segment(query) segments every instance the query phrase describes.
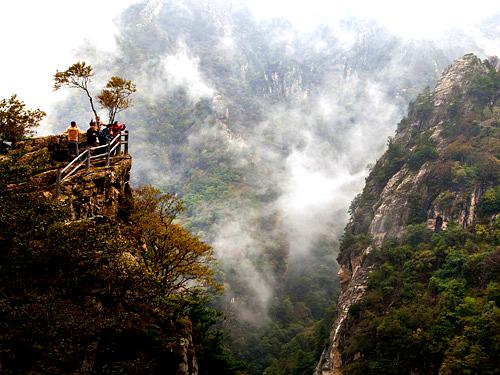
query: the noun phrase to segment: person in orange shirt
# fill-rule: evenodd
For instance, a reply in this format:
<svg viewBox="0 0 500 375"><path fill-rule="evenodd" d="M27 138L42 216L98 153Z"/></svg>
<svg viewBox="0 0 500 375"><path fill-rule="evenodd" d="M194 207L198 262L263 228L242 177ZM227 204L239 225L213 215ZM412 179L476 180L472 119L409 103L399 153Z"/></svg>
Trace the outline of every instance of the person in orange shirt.
<svg viewBox="0 0 500 375"><path fill-rule="evenodd" d="M79 139L79 135L81 131L75 121L71 121L71 122L70 126L66 129L64 133L67 135L68 145L69 156L78 156L79 154L79 145L78 147Z"/></svg>

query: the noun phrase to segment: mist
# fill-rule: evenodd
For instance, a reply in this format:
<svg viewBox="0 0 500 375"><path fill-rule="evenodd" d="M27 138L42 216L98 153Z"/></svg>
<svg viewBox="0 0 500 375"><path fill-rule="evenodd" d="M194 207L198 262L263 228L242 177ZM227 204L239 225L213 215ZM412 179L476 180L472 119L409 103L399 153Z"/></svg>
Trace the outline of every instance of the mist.
<svg viewBox="0 0 500 375"><path fill-rule="evenodd" d="M456 58L472 51L482 58L500 53L500 6L497 2L481 1L469 6L450 2L403 4L399 2L379 2L357 1L328 5L318 0L303 3L251 1L235 1L156 0L129 2L109 10L108 19L99 22L99 35L105 35L105 43L97 43L95 34L84 42L85 34L61 41L63 48L52 56L38 51L37 63L23 64L23 70L49 79L41 80L22 76L13 64L2 70L1 83L8 77L22 77L3 86L2 96L13 90L33 106L48 105L49 118L40 129L40 133L61 132L75 115L82 124L91 117L84 97L75 92L67 92L49 102L50 80L56 69L65 69L75 56L93 65L100 72L96 84L107 76L117 74L134 81L138 87L133 106L122 114L131 133L132 179L134 187L148 182L166 191L175 191L187 204L187 214L183 221L190 229L214 247L225 286L225 304L237 320L257 328L270 321L269 309L285 292L291 270L302 270L323 260L314 251L326 237L332 259L338 250L337 242L349 218L348 208L351 201L362 189L370 168L381 155L412 100L427 86L433 86L442 70ZM34 83L48 92L43 94L36 90L28 94ZM328 277L334 278L337 264L331 263ZM57 39L53 30L41 37ZM83 25L83 19L73 25Z"/></svg>
<svg viewBox="0 0 500 375"><path fill-rule="evenodd" d="M213 170L213 160L220 159L217 167L237 171L239 191L222 194L219 201L207 196L190 208L195 221L191 229L213 245L226 276L226 295L228 299L241 294L248 296L238 304L242 318L256 321L265 317L268 305L283 281L269 257L267 248L279 242L285 266L308 258L315 242L322 235L340 236L348 219L347 209L352 198L361 191L370 167L383 152L388 139L405 113L407 105L425 86L433 85L440 71L455 58L472 50L484 58L496 48L499 33L498 27L473 27L482 14L475 13L464 29L456 29L467 9L463 8L443 24L426 26L423 38L415 39L416 22L407 25L413 29L403 32L383 14L372 9L374 17L370 19L369 8L358 14L355 8L347 7L339 12L332 8L284 6L266 8L257 2L246 5L242 2L150 1L132 6L115 20L122 46L116 53L116 72L134 80L139 88L134 108L128 111L130 130L135 133L135 143L130 147L134 156L133 184L151 183L164 189L173 189L190 201L193 178L207 177L205 171L196 172L200 163ZM180 118L190 130L174 144L151 141L151 136L174 129ZM285 19L274 19L273 9L284 10ZM317 23L301 24L299 14ZM167 110L181 117L160 118ZM453 27L454 44L445 44ZM262 221L273 223L262 230L256 230ZM206 107L209 113L197 116L192 114ZM249 108L243 102L250 94L253 99ZM59 113L66 114L65 106L59 106ZM315 11L327 17L314 18ZM267 194L273 198L252 199ZM148 123L141 122L147 112Z"/></svg>

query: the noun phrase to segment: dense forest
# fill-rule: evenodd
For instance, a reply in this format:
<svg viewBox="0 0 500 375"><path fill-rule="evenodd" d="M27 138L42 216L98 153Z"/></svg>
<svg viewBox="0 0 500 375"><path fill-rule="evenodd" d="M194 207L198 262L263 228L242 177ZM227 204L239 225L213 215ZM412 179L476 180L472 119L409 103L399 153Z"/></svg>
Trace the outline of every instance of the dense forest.
<svg viewBox="0 0 500 375"><path fill-rule="evenodd" d="M150 186L139 188L121 206L116 217L101 215L74 220L67 201L52 197L53 184L40 183L40 177L60 165L49 148L22 147L23 140L0 161L0 240L1 256L0 368L2 373L66 373L87 372L104 374L127 373L176 373L185 359L194 357L205 374L216 370L228 373L242 366L223 348L222 333L213 326L220 318L220 313L207 306L207 301L220 291L221 286L214 278L213 249L175 222L175 218L184 208L179 200Z"/></svg>
<svg viewBox="0 0 500 375"><path fill-rule="evenodd" d="M371 171L364 191L351 204L352 219L341 240L339 260L345 264L360 255L363 259L363 268L368 269L365 295L351 306L340 344L344 374L399 374L403 373L442 374L494 374L498 372L498 359L500 339L498 321L500 312L498 296L499 284L500 198L499 184L500 171L499 124L500 72L496 70L498 59L494 58L481 64L475 56L464 56L463 81L454 82L450 100L440 107L436 105L438 92L426 90L411 104L408 116L400 122L396 136L389 143L388 150ZM397 218L407 210L403 234L390 236L380 245L369 235L375 207L383 194L381 190L398 176L404 175L407 171L416 171L423 179L409 188L400 185L399 191L407 195L408 205L395 214ZM471 191L480 198L474 207L469 195ZM429 212L439 212L439 216L429 224ZM469 217L460 220L464 207ZM363 251L373 245L374 251Z"/></svg>

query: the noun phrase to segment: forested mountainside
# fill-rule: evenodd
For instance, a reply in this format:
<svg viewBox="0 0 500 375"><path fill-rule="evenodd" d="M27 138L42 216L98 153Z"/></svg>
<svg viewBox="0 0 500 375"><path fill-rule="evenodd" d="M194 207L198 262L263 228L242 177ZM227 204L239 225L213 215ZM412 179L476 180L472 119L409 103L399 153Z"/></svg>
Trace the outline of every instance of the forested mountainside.
<svg viewBox="0 0 500 375"><path fill-rule="evenodd" d="M221 314L207 306L207 301L221 286L214 280L213 249L191 234L174 220L183 208L182 203L171 194L163 194L149 185L131 191L129 184L131 161L130 155L113 155L110 165L93 161L89 171L83 170L64 183L56 194L57 171L65 165L66 143L62 135L18 141L8 153L0 156L0 373L5 374L53 374L84 373L107 374L165 374L196 375L201 368L203 373L231 373L242 366L224 350L221 333L213 327Z"/></svg>
<svg viewBox="0 0 500 375"><path fill-rule="evenodd" d="M498 374L498 357L500 353L499 299L500 243L500 164L498 159L500 154L500 65L497 57L483 61L469 53L446 69L434 89L423 91L410 106L408 115L400 122L395 136L389 140L387 152L378 160L367 179L364 190L351 204L351 219L345 230L340 246L339 263L342 288L338 304L337 316L330 335L330 341L316 370L316 374L468 374Z"/></svg>
<svg viewBox="0 0 500 375"><path fill-rule="evenodd" d="M132 171L132 183L150 183L165 191L175 191L186 204L187 228L214 246L226 292L217 303L227 314L223 327L228 336L227 344L239 357L248 360L252 374L313 371L327 331L328 315L339 287L337 279L331 276L337 271L337 240L348 218L346 212L350 200L362 187L368 164L384 151L385 142L411 100L426 86L433 86L442 69L465 50L481 50L473 42L460 35L453 35L453 46L445 49L427 41L404 41L374 23L355 19L346 20L338 27L323 26L307 33L299 32L286 20L257 21L244 6L208 1L159 1L132 5L119 19L118 52L112 56L88 47L80 56L101 71L115 70L115 74L133 79L138 88L133 109L128 109L125 120L133 138L134 167ZM59 121L62 125L70 118L86 115L77 96L61 105ZM488 26L495 32L495 22Z"/></svg>

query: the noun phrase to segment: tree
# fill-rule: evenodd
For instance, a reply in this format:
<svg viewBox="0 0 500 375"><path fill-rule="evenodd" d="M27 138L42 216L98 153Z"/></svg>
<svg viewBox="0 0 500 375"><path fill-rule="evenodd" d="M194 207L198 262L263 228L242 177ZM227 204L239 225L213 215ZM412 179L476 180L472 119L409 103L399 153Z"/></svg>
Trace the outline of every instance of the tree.
<svg viewBox="0 0 500 375"><path fill-rule="evenodd" d="M151 186L145 186L134 191L134 211L130 219L134 223L130 230L133 240L143 249L142 256L147 275L153 278L160 285L164 296L187 296L197 291L201 287L211 287L220 288L213 278L212 264L214 260L213 249L209 246L190 234L187 230L174 223L177 214L183 211L184 207L181 201L171 194L161 194L159 190Z"/></svg>
<svg viewBox="0 0 500 375"><path fill-rule="evenodd" d="M105 87L97 98L102 108L106 109L108 112L109 123L113 123L117 114L131 105L130 95L136 91L136 86L130 80L126 80L120 77L114 76L107 82Z"/></svg>
<svg viewBox="0 0 500 375"><path fill-rule="evenodd" d="M18 140L23 136L33 134L33 129L38 126L40 122L46 114L46 113L39 109L33 110L26 109L24 102L18 100L16 95L14 94L8 99L4 99L0 101L0 138L9 141L14 142Z"/></svg>
<svg viewBox="0 0 500 375"><path fill-rule="evenodd" d="M92 66L88 65L84 62L77 62L69 67L68 69L62 72L56 71L56 74L54 76L54 90L58 90L62 87L77 88L82 89L86 94L89 99L91 108L96 118L97 118L97 113L94 107L93 99L89 91L89 84L94 74Z"/></svg>

